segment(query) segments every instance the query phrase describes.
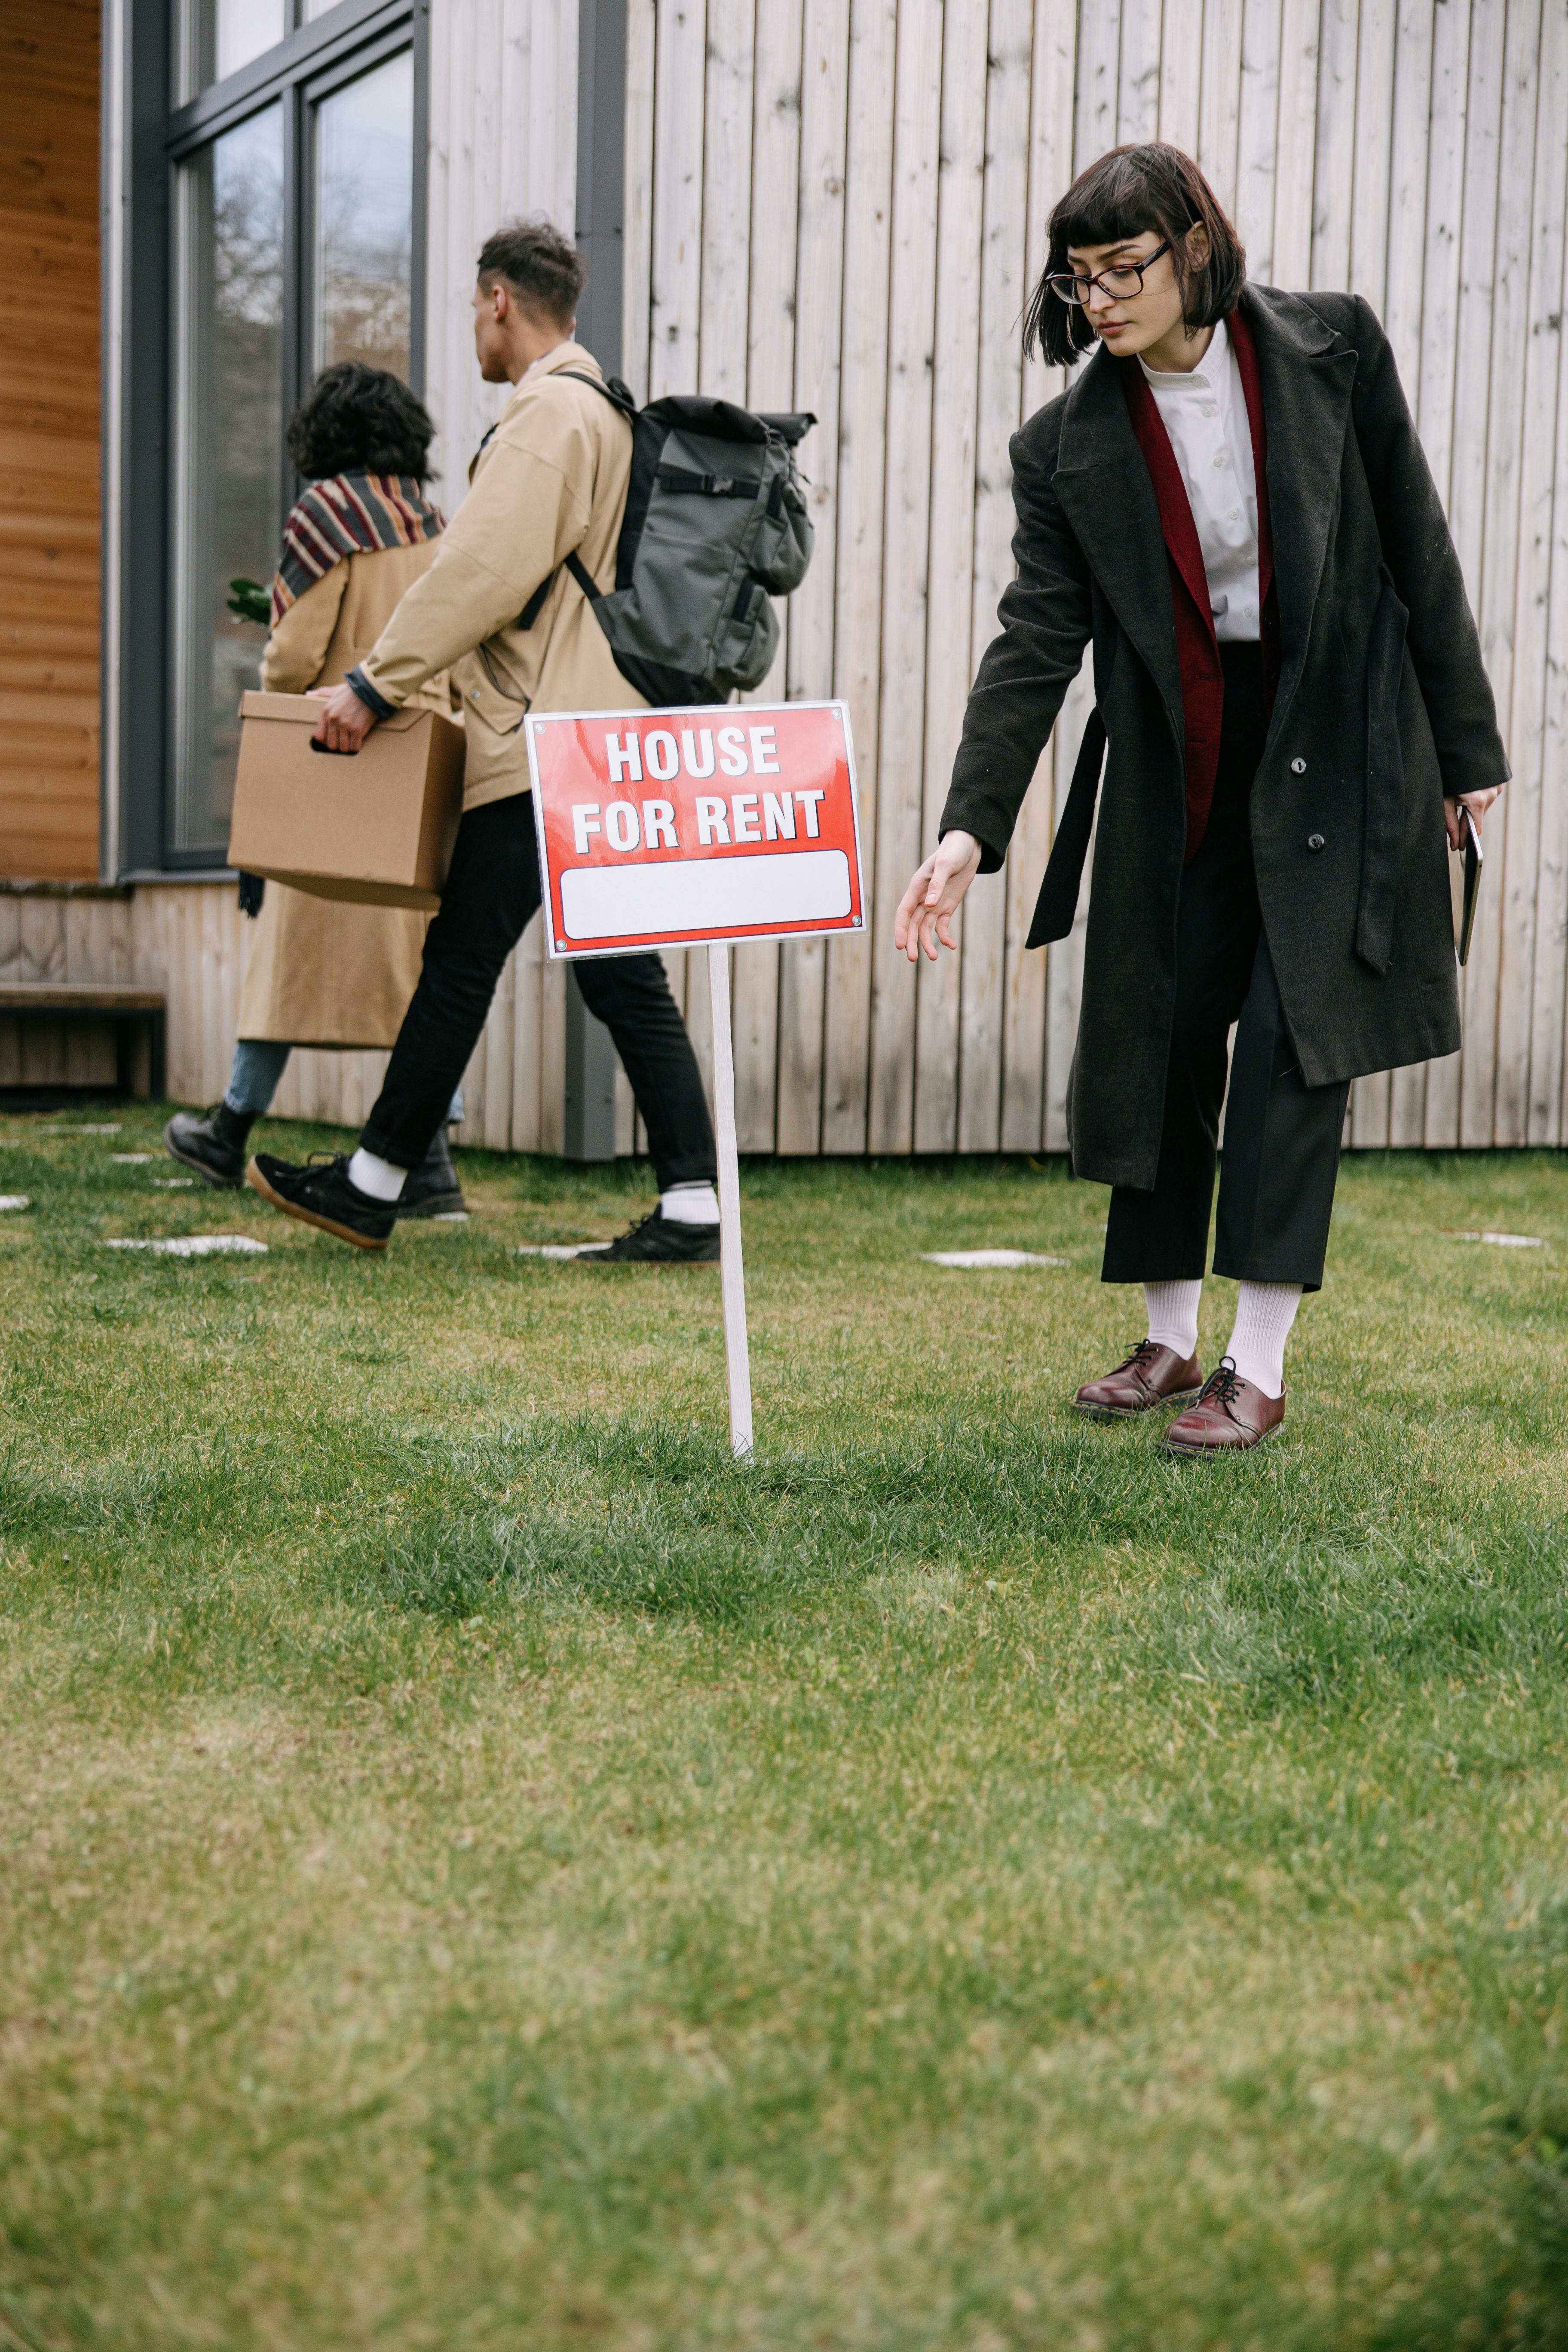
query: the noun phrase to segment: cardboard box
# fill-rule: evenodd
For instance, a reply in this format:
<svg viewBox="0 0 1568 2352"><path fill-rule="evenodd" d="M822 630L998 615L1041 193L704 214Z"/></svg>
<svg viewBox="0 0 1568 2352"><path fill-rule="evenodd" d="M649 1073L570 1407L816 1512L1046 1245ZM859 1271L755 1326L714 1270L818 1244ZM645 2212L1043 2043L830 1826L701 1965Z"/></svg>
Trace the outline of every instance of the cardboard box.
<svg viewBox="0 0 1568 2352"><path fill-rule="evenodd" d="M461 725L426 709L409 709L377 725L357 755L331 754L311 747L321 707L317 698L249 691L241 698L242 730L228 853L230 866L328 898L431 910L438 907L461 812L465 744Z"/></svg>

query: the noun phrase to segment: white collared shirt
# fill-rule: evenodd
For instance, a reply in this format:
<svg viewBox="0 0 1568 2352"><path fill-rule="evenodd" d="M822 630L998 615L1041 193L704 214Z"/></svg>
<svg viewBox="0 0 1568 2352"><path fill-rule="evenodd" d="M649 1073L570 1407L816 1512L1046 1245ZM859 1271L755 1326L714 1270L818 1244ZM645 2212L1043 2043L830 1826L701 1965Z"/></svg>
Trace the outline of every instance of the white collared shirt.
<svg viewBox="0 0 1568 2352"><path fill-rule="evenodd" d="M1232 341L1223 320L1216 324L1201 365L1186 373L1158 373L1138 360L1157 404L1185 485L1204 562L1216 637L1222 641L1256 641L1260 634L1257 489L1252 444L1244 393Z"/></svg>

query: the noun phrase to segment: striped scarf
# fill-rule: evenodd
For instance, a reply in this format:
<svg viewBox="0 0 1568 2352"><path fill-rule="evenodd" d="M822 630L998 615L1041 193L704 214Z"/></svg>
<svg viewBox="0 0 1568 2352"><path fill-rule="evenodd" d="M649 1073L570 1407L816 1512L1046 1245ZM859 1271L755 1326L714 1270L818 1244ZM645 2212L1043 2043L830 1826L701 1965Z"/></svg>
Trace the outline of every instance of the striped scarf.
<svg viewBox="0 0 1568 2352"><path fill-rule="evenodd" d="M297 598L339 562L354 554L417 544L437 538L446 525L440 509L421 495L416 480L395 476L344 473L312 484L292 509L284 529L282 559L271 587L271 621L274 628Z"/></svg>

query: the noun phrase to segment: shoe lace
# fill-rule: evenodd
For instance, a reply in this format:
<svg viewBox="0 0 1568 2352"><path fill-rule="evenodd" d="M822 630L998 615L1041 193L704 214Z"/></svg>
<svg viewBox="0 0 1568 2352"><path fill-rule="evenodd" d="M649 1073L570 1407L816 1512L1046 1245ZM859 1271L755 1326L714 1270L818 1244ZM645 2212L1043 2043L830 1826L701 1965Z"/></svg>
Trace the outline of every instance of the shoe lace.
<svg viewBox="0 0 1568 2352"><path fill-rule="evenodd" d="M1160 1351L1160 1344L1146 1337L1135 1344L1118 1369L1118 1372L1134 1369L1142 1370Z"/></svg>
<svg viewBox="0 0 1568 2352"><path fill-rule="evenodd" d="M1224 1358L1204 1385L1199 1400L1200 1403L1213 1400L1227 1407L1236 1402L1242 1382L1233 1360L1227 1356Z"/></svg>

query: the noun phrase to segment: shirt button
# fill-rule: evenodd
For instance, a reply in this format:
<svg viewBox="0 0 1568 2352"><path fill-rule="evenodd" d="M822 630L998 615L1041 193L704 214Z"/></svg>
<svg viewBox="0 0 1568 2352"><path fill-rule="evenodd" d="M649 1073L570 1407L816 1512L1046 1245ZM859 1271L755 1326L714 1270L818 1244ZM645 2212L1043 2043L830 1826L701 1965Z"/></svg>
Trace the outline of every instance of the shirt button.
<svg viewBox="0 0 1568 2352"><path fill-rule="evenodd" d="M1304 759L1299 756L1290 761L1290 770L1293 774L1300 775L1306 772L1306 762Z"/></svg>
<svg viewBox="0 0 1568 2352"><path fill-rule="evenodd" d="M1315 832L1308 837L1306 845L1308 851L1314 853L1321 851L1325 845L1324 836Z"/></svg>

